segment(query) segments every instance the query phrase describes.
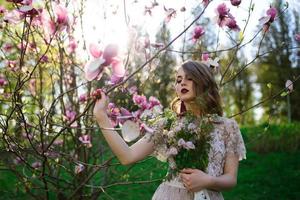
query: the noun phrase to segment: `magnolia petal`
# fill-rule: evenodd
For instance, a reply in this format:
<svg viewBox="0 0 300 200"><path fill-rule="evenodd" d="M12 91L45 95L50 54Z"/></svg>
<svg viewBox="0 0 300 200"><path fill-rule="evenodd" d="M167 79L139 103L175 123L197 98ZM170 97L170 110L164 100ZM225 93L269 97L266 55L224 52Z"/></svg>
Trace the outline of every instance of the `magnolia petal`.
<svg viewBox="0 0 300 200"><path fill-rule="evenodd" d="M89 50L91 54L94 58L98 58L101 57L101 56L103 52L101 51L99 46L95 44L93 44L93 43L89 45Z"/></svg>
<svg viewBox="0 0 300 200"><path fill-rule="evenodd" d="M108 44L105 48L103 54L103 58L107 61L104 64L104 66L110 65L113 60L113 58L117 56L118 54L118 46L115 44Z"/></svg>
<svg viewBox="0 0 300 200"><path fill-rule="evenodd" d="M85 67L84 66L85 78L89 81L94 80L99 74L101 70L101 63L102 65L105 61L104 59L100 58L92 60L91 61L87 63Z"/></svg>
<svg viewBox="0 0 300 200"><path fill-rule="evenodd" d="M110 84L114 85L119 83L124 79L122 77L116 76L114 73L110 78Z"/></svg>
<svg viewBox="0 0 300 200"><path fill-rule="evenodd" d="M291 80L287 80L285 84L285 86L288 90L290 92L294 91L293 90L293 82Z"/></svg>
<svg viewBox="0 0 300 200"><path fill-rule="evenodd" d="M28 5L25 5L19 8L20 13L21 12L25 13L33 9L33 7Z"/></svg>
<svg viewBox="0 0 300 200"><path fill-rule="evenodd" d="M269 15L266 16L259 19L260 26L261 25L263 25L269 22L271 18L271 16Z"/></svg>
<svg viewBox="0 0 300 200"><path fill-rule="evenodd" d="M80 163L76 165L74 170L75 174L79 174L81 172L85 169L85 166Z"/></svg>
<svg viewBox="0 0 300 200"><path fill-rule="evenodd" d="M112 65L113 74L118 77L124 77L126 70L125 72L125 68L122 62L123 61L115 60L113 62L112 60L111 67Z"/></svg>
<svg viewBox="0 0 300 200"><path fill-rule="evenodd" d="M136 139L140 134L139 125L136 123L132 121L128 120L123 124L121 131L123 139L127 142L130 142Z"/></svg>

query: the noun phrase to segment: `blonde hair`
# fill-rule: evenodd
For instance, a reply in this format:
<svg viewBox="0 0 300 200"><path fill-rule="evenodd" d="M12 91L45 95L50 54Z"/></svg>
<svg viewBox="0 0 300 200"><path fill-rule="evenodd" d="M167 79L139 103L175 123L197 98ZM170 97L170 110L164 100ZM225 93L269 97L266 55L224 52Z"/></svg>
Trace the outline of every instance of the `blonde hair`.
<svg viewBox="0 0 300 200"><path fill-rule="evenodd" d="M221 116L223 115L223 111L221 102L221 98L219 94L219 90L210 67L203 63L190 60L185 62L181 65L186 75L190 77L193 80L196 92L196 97L195 102L199 107L202 114L217 114ZM170 105L172 110L178 113L180 109L181 104L181 100L177 97L172 101Z"/></svg>

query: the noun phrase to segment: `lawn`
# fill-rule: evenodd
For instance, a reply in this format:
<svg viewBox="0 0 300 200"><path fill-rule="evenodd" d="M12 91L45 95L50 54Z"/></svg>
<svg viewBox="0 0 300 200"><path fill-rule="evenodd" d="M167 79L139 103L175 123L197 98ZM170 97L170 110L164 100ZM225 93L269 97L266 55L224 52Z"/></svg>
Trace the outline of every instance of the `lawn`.
<svg viewBox="0 0 300 200"><path fill-rule="evenodd" d="M272 199L294 200L299 199L300 195L299 185L300 181L300 152L299 148L300 140L300 124L285 124L283 125L272 125L266 130L264 125L244 128L241 129L247 148L247 159L240 162L237 186L229 191L223 192L225 199L230 200L249 200ZM167 165L158 161L154 158L150 158L131 166L124 166L118 165L109 169L109 175L105 185L111 185L105 189L106 194L102 193L99 199L103 200L110 199L134 200L137 199L150 199L161 180L156 180L163 178L167 170ZM14 174L5 170L0 170L0 200L13 199L30 199L27 193L19 188L21 188ZM99 172L95 176L90 185L99 186L103 177L103 173ZM50 198L56 199L56 193L51 191ZM86 188L87 192L91 192L92 188ZM23 169L19 169L20 173L24 173ZM1 157L5 157L4 153Z"/></svg>

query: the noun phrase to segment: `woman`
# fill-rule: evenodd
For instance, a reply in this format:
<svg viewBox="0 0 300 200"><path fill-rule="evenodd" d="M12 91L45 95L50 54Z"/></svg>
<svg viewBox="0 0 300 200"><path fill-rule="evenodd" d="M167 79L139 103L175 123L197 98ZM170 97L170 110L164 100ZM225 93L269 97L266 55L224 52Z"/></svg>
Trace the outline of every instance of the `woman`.
<svg viewBox="0 0 300 200"><path fill-rule="evenodd" d="M198 169L183 169L178 177L170 181L163 182L156 191L152 199L157 200L169 199L176 200L189 200L194 198L197 191L205 191L205 199L216 200L224 199L220 191L232 188L236 185L237 181L238 164L239 160L244 159L246 154L244 143L237 124L234 120L228 119L220 116L218 122L214 124L214 129L210 134L211 138L210 142L209 159L208 165L206 170L202 171ZM175 89L178 97L172 104L172 109L182 117L185 111L189 111L200 117L206 114L215 114L222 115L221 101L216 83L209 67L203 63L192 61L187 61L181 65L177 72ZM100 127L103 128L103 134L113 152L123 165L131 164L143 159L154 152L156 147L153 140L149 140L149 136L147 134L133 145L129 147L119 135L118 133L109 128L113 128L106 113L107 105L107 100L105 94L101 92L102 98L96 102L94 109L94 114Z"/></svg>

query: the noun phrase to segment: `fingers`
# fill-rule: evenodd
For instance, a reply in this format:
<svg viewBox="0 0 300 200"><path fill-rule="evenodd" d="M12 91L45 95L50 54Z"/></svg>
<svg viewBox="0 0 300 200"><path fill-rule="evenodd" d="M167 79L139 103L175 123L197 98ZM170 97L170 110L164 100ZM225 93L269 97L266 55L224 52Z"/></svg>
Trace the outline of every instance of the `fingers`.
<svg viewBox="0 0 300 200"><path fill-rule="evenodd" d="M181 170L181 173L190 174L194 172L194 169L188 168Z"/></svg>
<svg viewBox="0 0 300 200"><path fill-rule="evenodd" d="M186 174L180 174L180 177L182 181L184 184L188 184L190 181L190 175Z"/></svg>

